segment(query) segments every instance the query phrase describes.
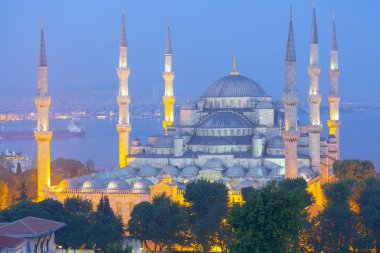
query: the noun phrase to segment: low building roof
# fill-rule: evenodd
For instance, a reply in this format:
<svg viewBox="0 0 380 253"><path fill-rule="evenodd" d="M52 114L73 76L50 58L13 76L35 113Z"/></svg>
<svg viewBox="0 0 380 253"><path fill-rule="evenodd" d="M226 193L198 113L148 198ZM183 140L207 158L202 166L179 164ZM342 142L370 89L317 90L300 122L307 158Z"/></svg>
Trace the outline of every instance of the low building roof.
<svg viewBox="0 0 380 253"><path fill-rule="evenodd" d="M14 237L31 238L41 237L40 236L54 232L59 229L65 226L65 223L44 219L29 216L20 220L15 221L0 227L0 235L10 236Z"/></svg>
<svg viewBox="0 0 380 253"><path fill-rule="evenodd" d="M27 243L27 239L22 238L18 238L14 237L0 235L0 250L6 249L10 249L17 248L21 246L26 244Z"/></svg>

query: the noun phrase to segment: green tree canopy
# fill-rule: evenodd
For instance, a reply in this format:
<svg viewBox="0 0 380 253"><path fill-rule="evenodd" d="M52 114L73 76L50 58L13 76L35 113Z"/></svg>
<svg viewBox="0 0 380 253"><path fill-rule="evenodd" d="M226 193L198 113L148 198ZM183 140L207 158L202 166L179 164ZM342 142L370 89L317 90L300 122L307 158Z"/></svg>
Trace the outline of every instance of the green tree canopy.
<svg viewBox="0 0 380 253"><path fill-rule="evenodd" d="M297 179L293 180L285 180L284 182L277 184L273 182L261 189L257 189L250 188L243 191L246 202L242 205L234 205L228 219L235 233L235 240L231 243L230 248L231 252L242 253L250 252L254 253L269 252L286 252L293 247L297 250L299 245L294 245L304 224L304 220L306 216L306 209L312 202L312 197L306 190L306 182L302 179Z"/></svg>
<svg viewBox="0 0 380 253"><path fill-rule="evenodd" d="M204 180L199 180L189 183L186 187L184 196L185 200L188 204L188 209L189 217L188 222L191 234L192 240L198 250L204 252L209 252L212 246L216 245L218 231L221 227L221 223L227 216L229 198L228 200L228 190L225 184L217 182L211 182Z"/></svg>
<svg viewBox="0 0 380 253"><path fill-rule="evenodd" d="M375 167L372 161L360 160L343 160L341 161L339 160L334 162L333 166L333 170L334 174L337 178L341 180L348 179L354 179L359 181L363 181L368 178L371 177L375 177L377 174Z"/></svg>

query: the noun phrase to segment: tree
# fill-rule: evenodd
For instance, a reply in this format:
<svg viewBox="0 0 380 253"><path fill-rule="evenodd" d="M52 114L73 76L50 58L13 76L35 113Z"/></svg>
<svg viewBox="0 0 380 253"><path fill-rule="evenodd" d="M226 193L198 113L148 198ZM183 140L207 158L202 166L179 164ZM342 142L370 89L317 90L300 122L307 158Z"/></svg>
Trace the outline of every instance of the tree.
<svg viewBox="0 0 380 253"><path fill-rule="evenodd" d="M302 179L296 179L294 180L285 180L284 182L277 184L273 182L261 189L256 190L252 188L244 190L245 203L233 207L228 219L235 233L235 238L229 247L232 252L241 253L250 252L254 253L267 252L290 252L298 250L298 244L296 239L304 225L304 221L306 214L305 210L312 202L312 197L306 190L306 182Z"/></svg>
<svg viewBox="0 0 380 253"><path fill-rule="evenodd" d="M8 185L4 180L0 180L0 210L2 210L6 208L7 207L8 195L9 189Z"/></svg>
<svg viewBox="0 0 380 253"><path fill-rule="evenodd" d="M19 162L18 161L16 171L16 175L20 175L22 172L21 166Z"/></svg>
<svg viewBox="0 0 380 253"><path fill-rule="evenodd" d="M368 178L371 177L375 177L377 174L375 167L372 161L360 160L345 160L339 161L339 160L334 162L333 166L333 170L334 174L337 178L341 180L348 179L354 179L358 181L363 181Z"/></svg>
<svg viewBox="0 0 380 253"><path fill-rule="evenodd" d="M28 200L27 189L25 181L23 181L20 187L20 194L18 199L16 200L20 201L23 201Z"/></svg>
<svg viewBox="0 0 380 253"><path fill-rule="evenodd" d="M99 249L105 250L108 244L118 242L122 237L124 233L124 226L120 217L115 216L114 212L110 206L109 200L107 196L102 197L98 205L97 211L91 214L90 218L91 222L90 229L90 235L89 239L94 246Z"/></svg>
<svg viewBox="0 0 380 253"><path fill-rule="evenodd" d="M365 187L361 193L358 201L360 206L360 215L365 226L370 229L372 236L374 239L376 247L376 253L380 253L380 183L379 179L374 178L370 178L365 181Z"/></svg>
<svg viewBox="0 0 380 253"><path fill-rule="evenodd" d="M9 172L13 173L13 170L15 166L14 167L14 163L10 161L6 161L5 164L5 169Z"/></svg>
<svg viewBox="0 0 380 253"><path fill-rule="evenodd" d="M131 235L139 240L150 250L147 245L147 241L151 240L152 236L149 228L151 222L151 218L153 214L153 208L151 204L151 203L144 201L134 206L133 210L132 210L130 219L128 222L128 230Z"/></svg>
<svg viewBox="0 0 380 253"><path fill-rule="evenodd" d="M124 250L122 242L118 242L116 243L112 243L107 245L106 248L105 252L114 253L132 253L132 247L128 246L127 246Z"/></svg>
<svg viewBox="0 0 380 253"><path fill-rule="evenodd" d="M360 221L359 216L351 210L349 200L351 197L351 191L355 181L350 179L340 181L337 183L326 185L324 189L325 195L327 199L327 206L317 217L312 220L313 225L309 234L308 242L310 247L316 252L322 252L320 251L336 253L343 252L352 252L352 250L361 252L365 252L363 247L368 231Z"/></svg>
<svg viewBox="0 0 380 253"><path fill-rule="evenodd" d="M30 216L32 216L40 218L51 219L50 214L43 209L42 206L37 203L29 201L30 200L26 200L18 203L11 207L0 212L0 221L5 222L12 222Z"/></svg>
<svg viewBox="0 0 380 253"><path fill-rule="evenodd" d="M197 250L204 252L209 252L212 247L216 244L216 237L222 221L227 217L228 203L228 190L225 185L226 184L215 182L211 182L204 180L197 180L199 181L189 183L186 187L184 197L189 206L188 208L189 216L189 226L192 239L196 246Z"/></svg>

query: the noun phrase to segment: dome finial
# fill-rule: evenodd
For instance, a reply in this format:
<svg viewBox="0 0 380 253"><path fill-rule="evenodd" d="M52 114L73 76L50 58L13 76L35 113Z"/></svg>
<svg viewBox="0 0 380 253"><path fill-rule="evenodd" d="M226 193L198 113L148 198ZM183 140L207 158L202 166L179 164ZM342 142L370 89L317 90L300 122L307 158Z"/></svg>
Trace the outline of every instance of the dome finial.
<svg viewBox="0 0 380 253"><path fill-rule="evenodd" d="M239 75L239 72L237 71L236 60L236 54L234 54L233 59L233 68L230 74L233 75Z"/></svg>

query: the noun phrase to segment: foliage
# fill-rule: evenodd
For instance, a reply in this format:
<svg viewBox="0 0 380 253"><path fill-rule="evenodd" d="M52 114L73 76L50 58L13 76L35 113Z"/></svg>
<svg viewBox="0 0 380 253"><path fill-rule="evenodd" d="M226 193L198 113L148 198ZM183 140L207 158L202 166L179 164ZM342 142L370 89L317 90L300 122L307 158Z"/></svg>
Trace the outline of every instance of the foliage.
<svg viewBox="0 0 380 253"><path fill-rule="evenodd" d="M98 249L105 250L108 244L115 243L121 239L124 232L124 226L120 217L115 216L114 212L110 206L109 200L107 196L101 198L97 207L97 211L92 213L90 216L90 223L91 221L90 230L91 232L89 238L92 244Z"/></svg>
<svg viewBox="0 0 380 253"><path fill-rule="evenodd" d="M183 210L177 203L172 202L166 195L154 196L152 203L143 202L135 206L132 212L130 220L128 224L128 229L132 235L141 240L147 248L148 246L146 241L149 240L155 244L154 250L155 252L159 246L160 251L165 248L170 249L175 244L180 244L184 241L183 232L185 229L185 220Z"/></svg>
<svg viewBox="0 0 380 253"><path fill-rule="evenodd" d="M327 206L317 217L312 220L313 225L310 230L308 242L311 248L316 252L321 252L322 250L325 252L352 252L352 250L356 251L365 252L366 242L368 235L368 230L362 224L358 215L351 210L349 202L351 195L351 191L355 181L349 179L347 180L343 180L337 183L326 185L324 190L327 201Z"/></svg>
<svg viewBox="0 0 380 253"><path fill-rule="evenodd" d="M256 190L251 188L244 191L245 202L242 206L236 205L233 207L228 219L235 233L235 238L229 247L232 252L240 253L250 252L254 253L265 252L287 252L290 248L294 248L298 250L299 245L294 243L298 237L301 230L305 225L305 221L307 216L305 209L312 203L312 197L306 190L306 182L302 179L297 179L293 180L286 180L280 184L271 183L261 189Z"/></svg>
<svg viewBox="0 0 380 253"><path fill-rule="evenodd" d="M362 191L358 200L360 207L360 216L362 217L362 221L365 226L370 229L372 238L374 239L375 243L376 252L379 253L380 251L380 183L379 179L374 178L370 178L365 181L365 185Z"/></svg>
<svg viewBox="0 0 380 253"><path fill-rule="evenodd" d="M19 176L22 172L21 165L18 161L16 171L17 176L18 174Z"/></svg>
<svg viewBox="0 0 380 253"><path fill-rule="evenodd" d="M2 210L6 208L7 206L8 195L9 189L8 185L4 180L0 180L0 210Z"/></svg>
<svg viewBox="0 0 380 253"><path fill-rule="evenodd" d="M363 181L368 178L371 177L375 177L377 174L374 164L370 161L360 160L345 160L339 161L339 160L334 162L333 166L333 170L334 174L339 180L350 179L354 179L358 181Z"/></svg>
<svg viewBox="0 0 380 253"><path fill-rule="evenodd" d="M23 181L20 187L20 194L17 200L19 201L23 201L28 200L27 189L25 181Z"/></svg>
<svg viewBox="0 0 380 253"><path fill-rule="evenodd" d="M195 245L196 249L203 252L209 252L211 248L215 245L216 237L219 230L221 222L227 217L228 205L228 190L225 185L226 184L215 182L211 182L204 180L200 180L190 183L186 186L186 190L184 196L185 200L188 204L189 219L188 221L190 230L190 234L192 241Z"/></svg>

